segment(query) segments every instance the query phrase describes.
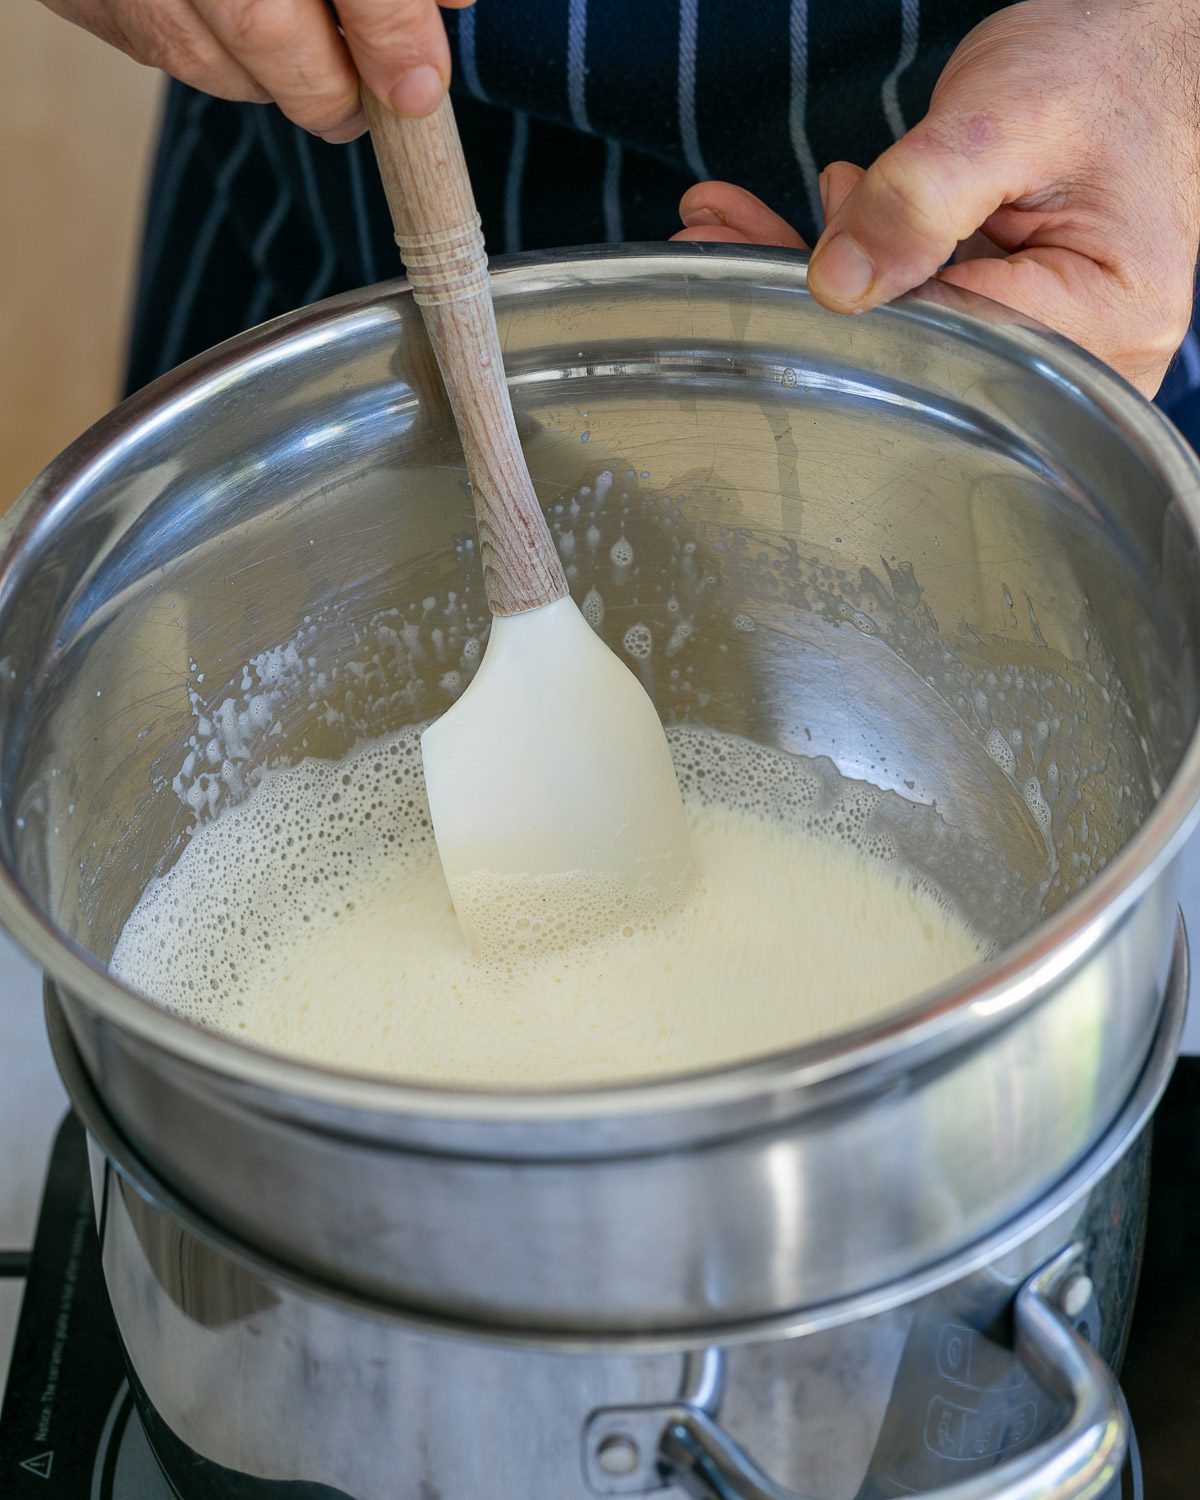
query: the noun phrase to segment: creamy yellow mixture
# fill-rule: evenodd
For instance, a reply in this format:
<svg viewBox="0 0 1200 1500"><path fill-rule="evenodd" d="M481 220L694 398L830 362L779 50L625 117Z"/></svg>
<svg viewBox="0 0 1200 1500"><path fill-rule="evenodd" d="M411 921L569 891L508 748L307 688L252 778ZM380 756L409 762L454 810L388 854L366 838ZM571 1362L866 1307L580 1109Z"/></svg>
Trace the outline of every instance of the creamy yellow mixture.
<svg viewBox="0 0 1200 1500"><path fill-rule="evenodd" d="M613 1081L701 1068L811 1040L878 1016L979 960L984 945L942 897L907 872L886 844L862 835L872 794L850 782L837 812L814 815L818 783L796 758L709 730L680 729L669 734L691 829L696 879L681 907L656 917L631 911L614 928L611 912L572 911L570 942L555 933L563 914L531 886L516 916L506 914L496 945L480 958L470 955L454 916L429 829L416 730L367 746L340 763L313 761L268 775L245 802L198 829L171 872L148 887L119 940L111 965L118 977L172 1009L264 1047L349 1069L429 1082L521 1086Z"/></svg>

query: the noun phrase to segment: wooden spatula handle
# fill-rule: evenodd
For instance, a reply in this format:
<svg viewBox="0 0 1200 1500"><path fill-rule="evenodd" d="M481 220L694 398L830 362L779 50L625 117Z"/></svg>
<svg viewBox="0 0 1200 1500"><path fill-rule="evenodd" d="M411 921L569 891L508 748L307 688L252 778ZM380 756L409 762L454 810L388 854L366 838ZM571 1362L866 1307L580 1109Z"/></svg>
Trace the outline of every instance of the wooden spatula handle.
<svg viewBox="0 0 1200 1500"><path fill-rule="evenodd" d="M480 223L449 97L425 120L401 119L364 89L364 104L402 259L428 331L462 440L473 491L488 602L494 615L517 614L564 597L568 591L562 566L536 497L515 426L495 320Z"/></svg>

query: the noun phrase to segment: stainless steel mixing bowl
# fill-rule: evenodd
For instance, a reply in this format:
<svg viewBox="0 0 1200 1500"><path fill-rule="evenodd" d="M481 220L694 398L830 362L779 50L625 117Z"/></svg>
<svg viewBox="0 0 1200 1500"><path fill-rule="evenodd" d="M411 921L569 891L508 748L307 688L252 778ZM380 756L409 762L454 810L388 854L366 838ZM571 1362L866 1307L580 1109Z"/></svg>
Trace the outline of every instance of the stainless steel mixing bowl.
<svg viewBox="0 0 1200 1500"><path fill-rule="evenodd" d="M810 757L829 819L852 807L872 848L898 851L938 882L997 942L996 960L869 1028L699 1076L533 1097L345 1075L261 1052L171 1016L108 979L104 965L129 909L202 820L243 795L265 763L321 754L438 712L468 676L486 620L459 453L415 308L403 286L367 289L263 326L166 377L98 425L39 478L7 522L0 552L0 917L50 971L87 1070L124 1135L175 1191L243 1240L327 1282L431 1315L553 1331L700 1330L778 1319L915 1274L1009 1220L1089 1152L1130 1093L1156 1031L1170 954L1176 856L1196 803L1200 494L1196 462L1162 418L1113 375L1063 341L943 290L853 321L826 314L806 296L804 258L781 252L665 248L516 259L496 270L496 300L518 420L578 595L596 589L609 641L653 640L640 670L666 719L705 722ZM623 533L635 559L623 574L609 554Z"/></svg>

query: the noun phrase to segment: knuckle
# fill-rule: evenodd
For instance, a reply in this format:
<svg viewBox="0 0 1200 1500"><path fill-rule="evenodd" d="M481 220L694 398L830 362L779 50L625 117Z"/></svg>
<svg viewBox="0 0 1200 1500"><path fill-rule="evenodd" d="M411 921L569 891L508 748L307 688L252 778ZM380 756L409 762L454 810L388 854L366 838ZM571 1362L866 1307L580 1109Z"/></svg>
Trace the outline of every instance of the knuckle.
<svg viewBox="0 0 1200 1500"><path fill-rule="evenodd" d="M272 52L285 46L292 40L295 29L295 12L290 0L220 0L217 11L222 29L234 51L257 52Z"/></svg>
<svg viewBox="0 0 1200 1500"><path fill-rule="evenodd" d="M294 78L278 90L280 104L289 117L306 129L322 133L340 127L360 109L360 102L356 76L348 70L335 67L327 71L298 70Z"/></svg>
<svg viewBox="0 0 1200 1500"><path fill-rule="evenodd" d="M265 102L269 96L233 61L208 28L194 16L190 23L164 7L141 7L135 18L128 14L122 28L138 60L175 77L201 91L218 97L245 102Z"/></svg>
<svg viewBox="0 0 1200 1500"><path fill-rule="evenodd" d="M210 36L198 27L194 29L180 24L176 18L151 8L146 14L140 32L140 50L146 62L197 86L199 77L207 78L218 71L214 65L216 49Z"/></svg>
<svg viewBox="0 0 1200 1500"><path fill-rule="evenodd" d="M922 138L926 144L935 148L940 155L959 155L969 158L976 157L995 144L1001 132L993 115L984 109L966 113L956 113L948 117L927 118L923 125Z"/></svg>
<svg viewBox="0 0 1200 1500"><path fill-rule="evenodd" d="M939 244L947 239L950 215L947 189L939 174L935 161L912 151L903 155L885 152L871 170L875 175L875 190L886 206L901 218L907 229L923 240Z"/></svg>
<svg viewBox="0 0 1200 1500"><path fill-rule="evenodd" d="M322 131L343 123L358 107L358 96L353 77L347 71L334 67L327 70L303 65L298 62L287 79L277 85L276 92L279 103L289 117L307 129Z"/></svg>

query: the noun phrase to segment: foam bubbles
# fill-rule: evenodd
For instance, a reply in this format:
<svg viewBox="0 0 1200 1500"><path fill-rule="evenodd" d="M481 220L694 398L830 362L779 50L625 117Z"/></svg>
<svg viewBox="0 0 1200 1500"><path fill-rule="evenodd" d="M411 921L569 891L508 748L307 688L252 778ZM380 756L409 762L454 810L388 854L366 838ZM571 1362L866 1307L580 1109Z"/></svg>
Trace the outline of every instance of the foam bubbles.
<svg viewBox="0 0 1200 1500"><path fill-rule="evenodd" d="M665 647L665 656L669 658L679 653L691 638L694 632L694 624L689 620L681 620L673 629Z"/></svg>
<svg viewBox="0 0 1200 1500"><path fill-rule="evenodd" d="M605 615L605 607L602 597L594 586L588 590L582 601L580 608L584 617L593 628L598 631L602 626Z"/></svg>
<svg viewBox="0 0 1200 1500"><path fill-rule="evenodd" d="M621 535L610 549L610 557L613 567L612 577L615 584L623 585L628 581L634 557L633 547L625 536Z"/></svg>
<svg viewBox="0 0 1200 1500"><path fill-rule="evenodd" d="M636 660L643 661L650 659L653 647L653 636L650 628L641 622L627 628L623 638L623 649Z"/></svg>
<svg viewBox="0 0 1200 1500"><path fill-rule="evenodd" d="M515 983L519 975L515 964L603 944L615 932L627 939L654 933L689 894L690 876L684 876L676 883L641 888L617 876L597 872L575 871L566 873L513 876L477 872L457 880L455 901L475 936L480 966Z"/></svg>
<svg viewBox="0 0 1200 1500"><path fill-rule="evenodd" d="M1011 743L996 729L992 727L984 738L984 747L987 753L1006 775L1013 777L1016 773L1016 758Z"/></svg>
<svg viewBox="0 0 1200 1500"><path fill-rule="evenodd" d="M1031 777L1024 783L1023 790L1024 799L1048 844L1052 843L1052 820L1050 808L1043 794L1043 790L1039 778Z"/></svg>
<svg viewBox="0 0 1200 1500"><path fill-rule="evenodd" d="M869 785L826 776L814 762L687 724L667 732L692 832L694 879L675 907L642 908L627 888L607 892L571 877L532 880L475 896L494 901L498 938L481 957L472 957L458 927L432 839L416 728L365 745L340 762L313 760L267 773L242 801L197 830L170 871L147 888L120 937L111 965L117 977L193 1020L268 1048L343 1069L429 1081L532 1087L671 1074L795 1045L873 1018L978 960L986 950L940 891L900 862L895 843L876 823L883 794Z"/></svg>
<svg viewBox="0 0 1200 1500"><path fill-rule="evenodd" d="M211 1020L214 1004L221 1011L242 987L271 972L291 930L338 919L362 878L388 863L407 870L429 862L435 854L421 769L418 731L410 730L341 762L309 760L287 770L267 772L253 794L195 834L172 869L147 887L121 933L112 960L112 971L129 984L199 1021Z"/></svg>

